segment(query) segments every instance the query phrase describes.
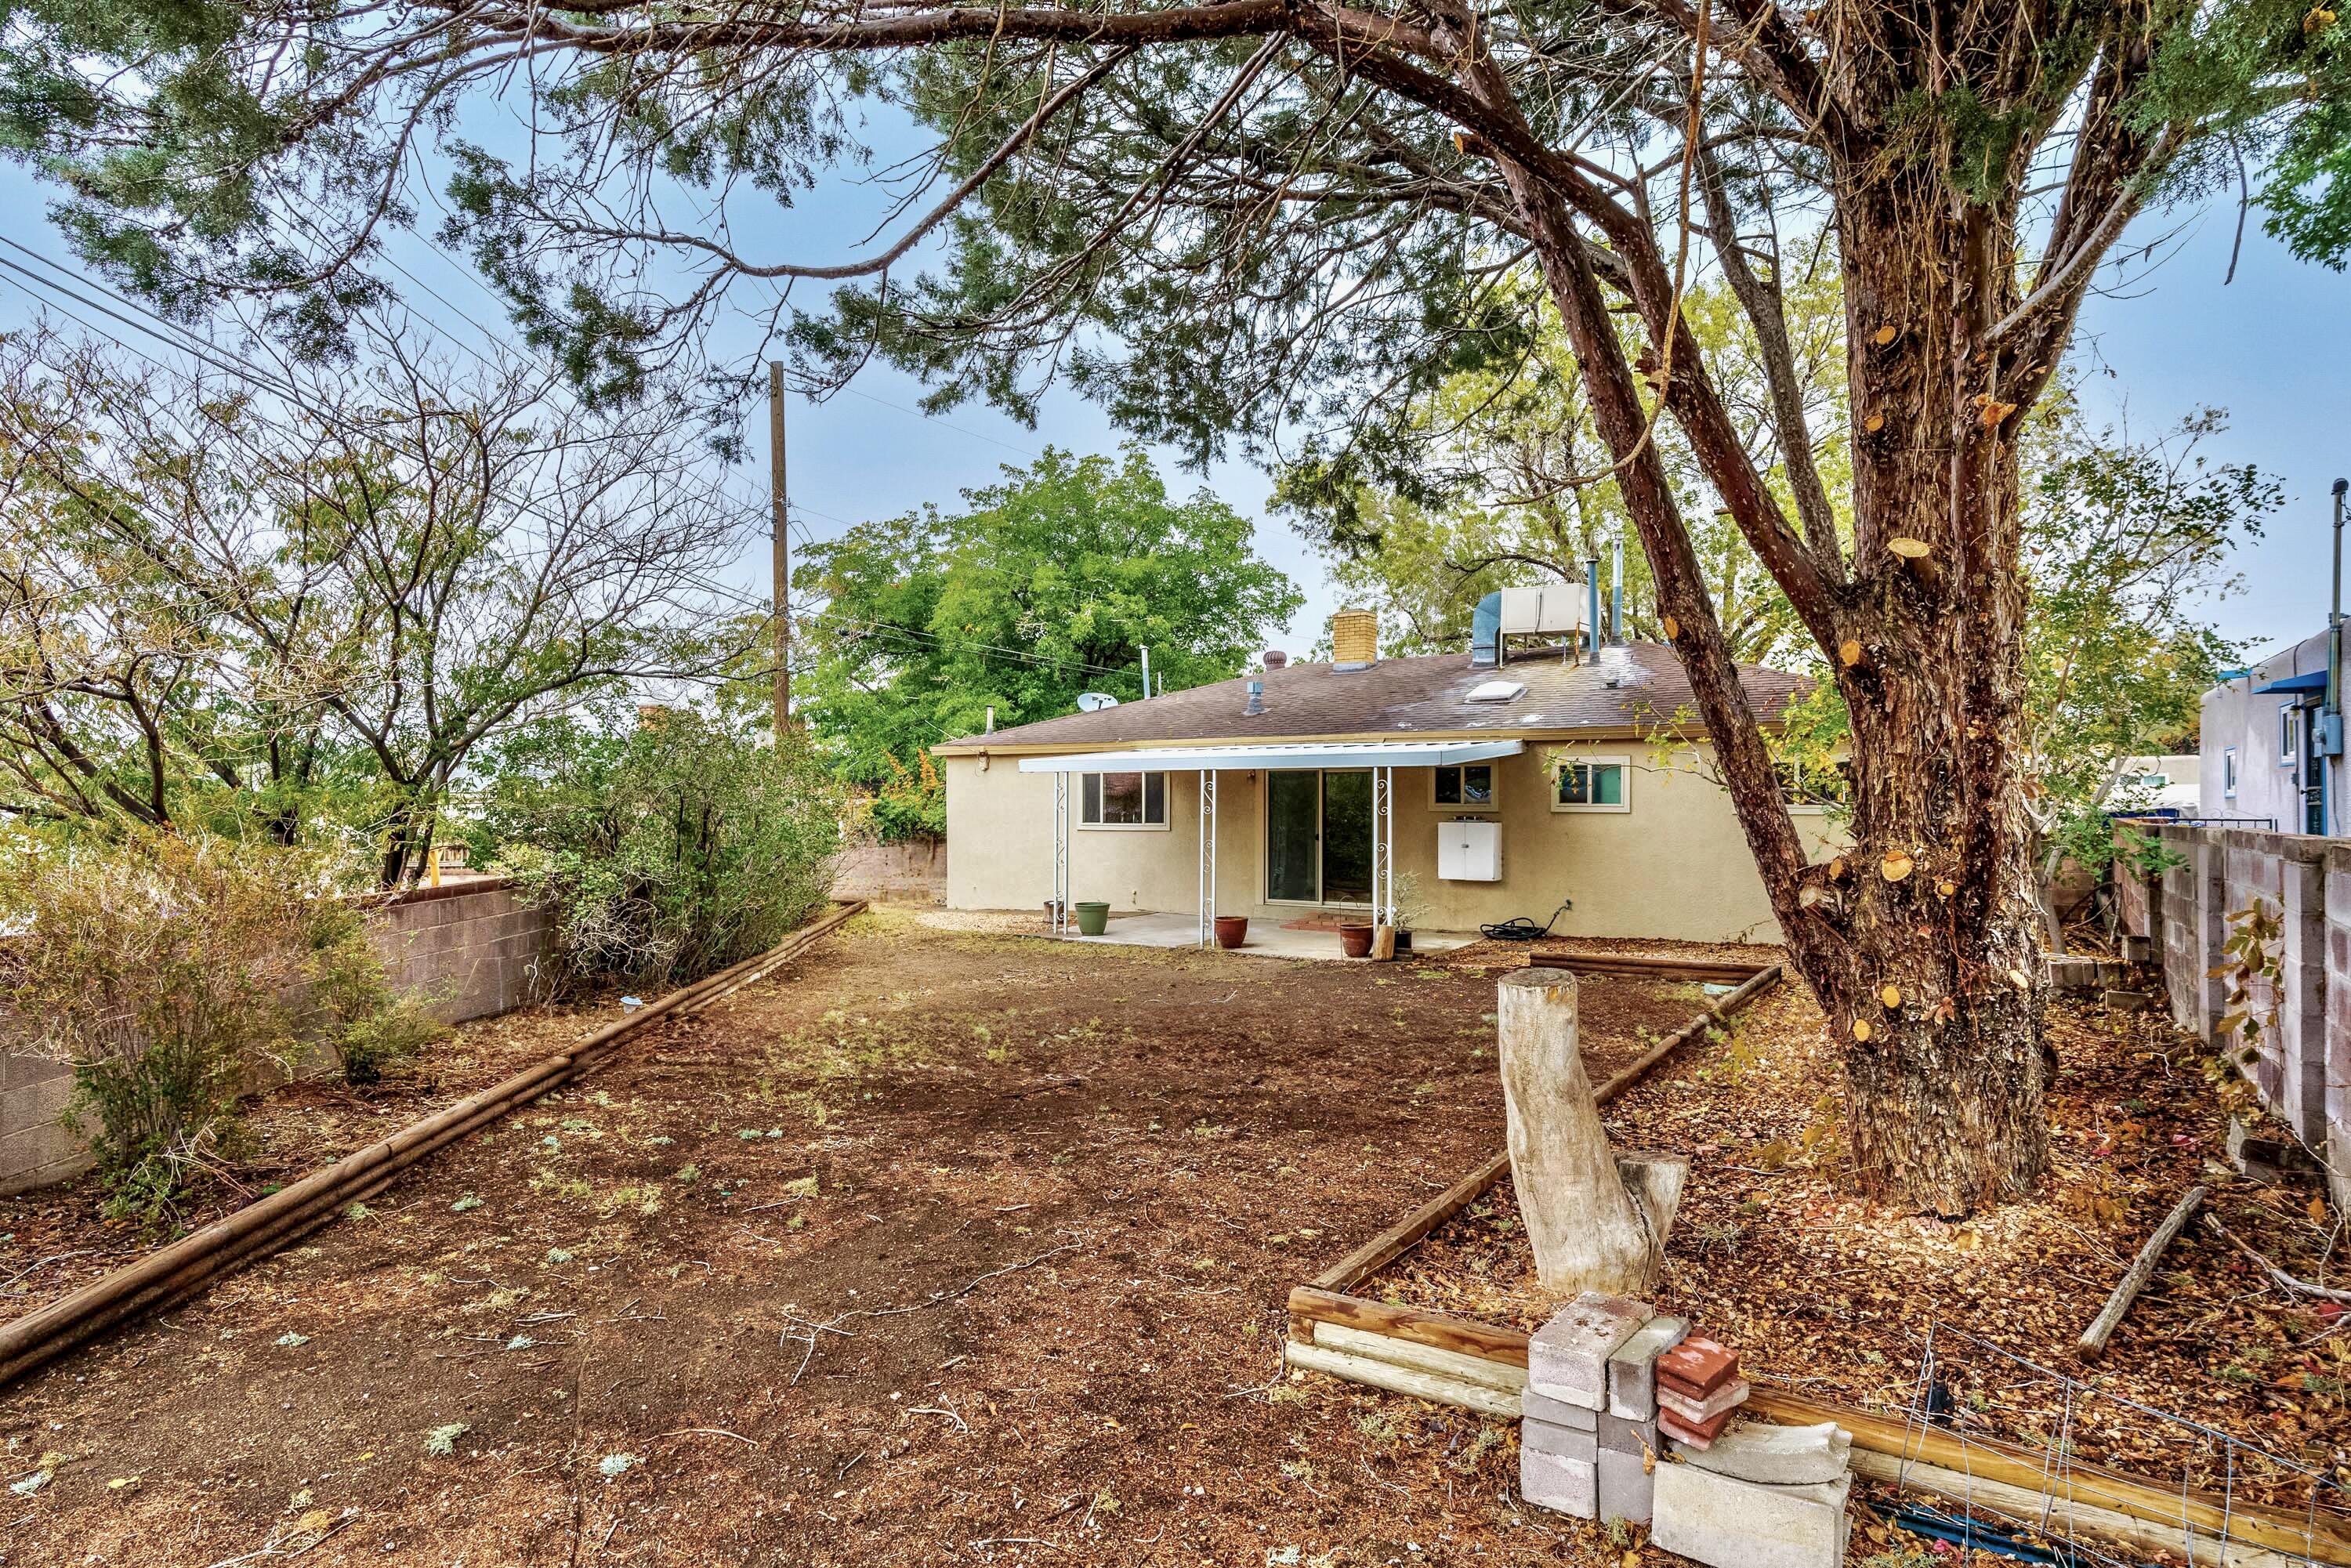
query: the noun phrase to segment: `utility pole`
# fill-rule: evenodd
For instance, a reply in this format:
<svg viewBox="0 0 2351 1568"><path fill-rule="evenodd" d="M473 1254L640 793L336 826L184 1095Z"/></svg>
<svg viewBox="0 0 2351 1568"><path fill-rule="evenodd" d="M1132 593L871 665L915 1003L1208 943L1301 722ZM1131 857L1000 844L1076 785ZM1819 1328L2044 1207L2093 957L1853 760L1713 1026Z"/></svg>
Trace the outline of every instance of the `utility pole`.
<svg viewBox="0 0 2351 1568"><path fill-rule="evenodd" d="M779 745L790 725L789 658L790 646L789 517L787 496L784 368L779 361L768 362L768 396L770 415L773 574L773 729Z"/></svg>

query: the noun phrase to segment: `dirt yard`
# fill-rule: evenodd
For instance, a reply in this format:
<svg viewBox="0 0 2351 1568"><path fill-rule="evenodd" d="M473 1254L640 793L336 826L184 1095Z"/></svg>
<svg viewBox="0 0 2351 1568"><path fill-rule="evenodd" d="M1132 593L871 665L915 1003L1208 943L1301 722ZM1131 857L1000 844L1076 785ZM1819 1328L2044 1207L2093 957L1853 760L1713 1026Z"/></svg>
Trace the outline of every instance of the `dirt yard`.
<svg viewBox="0 0 2351 1568"><path fill-rule="evenodd" d="M2298 1517L2314 1495L2309 1476L2266 1461L2265 1454L2330 1479L2317 1488L2319 1506L2340 1513L2351 1479L2351 1315L2340 1303L2275 1286L2230 1241L2196 1224L2178 1240L2094 1367L2078 1364L2074 1346L2146 1237L2189 1186L2201 1183L2229 1232L2303 1281L2340 1289L2342 1218L2322 1200L2315 1179L2271 1187L2243 1180L2221 1163L2227 1119L2204 1068L2210 1052L2154 1012L2126 1013L2062 998L2052 1003L2048 1032L2062 1066L2051 1091L2053 1166L2043 1193L1957 1226L1857 1201L1840 1183L1837 1061L1809 992L1790 984L1762 999L1722 1038L1683 1050L1609 1108L1607 1122L1617 1145L1683 1151L1694 1165L1656 1301L1742 1348L1749 1364L1789 1388L1903 1417L1920 1399L1920 1352L1937 1335L1944 1424L2158 1478L2271 1504ZM1531 1329L1548 1314L1508 1178L1357 1292ZM2235 1451L2156 1412L2202 1423L2261 1451ZM2012 1355L2082 1380L2076 1392L2008 1358Z"/></svg>
<svg viewBox="0 0 2351 1568"><path fill-rule="evenodd" d="M1505 1426L1320 1382L1310 1394L1279 1374L1284 1291L1489 1153L1501 1135L1489 983L1471 959L1375 967L1095 947L931 930L885 910L703 1018L653 1030L587 1079L420 1166L372 1204L180 1310L106 1339L5 1393L2 1561L18 1565L420 1563L444 1565L1011 1563L1438 1564L1619 1561L1595 1532L1515 1506L1515 1439ZM546 1012L468 1029L428 1063L422 1086L372 1100L298 1085L259 1116L281 1181L583 1031L582 1015ZM93 1195L73 1188L0 1204L0 1270L13 1314L123 1259L132 1242L89 1221ZM1697 1010L1696 988L1603 980L1585 990L1586 1051L1599 1077Z"/></svg>

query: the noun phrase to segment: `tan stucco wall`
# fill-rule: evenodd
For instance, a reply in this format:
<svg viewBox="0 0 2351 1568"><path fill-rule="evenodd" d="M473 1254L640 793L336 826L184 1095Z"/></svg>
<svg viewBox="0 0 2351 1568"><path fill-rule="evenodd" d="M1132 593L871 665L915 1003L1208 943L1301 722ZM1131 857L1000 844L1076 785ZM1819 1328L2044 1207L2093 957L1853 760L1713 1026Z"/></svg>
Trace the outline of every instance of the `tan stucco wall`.
<svg viewBox="0 0 2351 1568"><path fill-rule="evenodd" d="M1421 929L1459 930L1522 914L1542 921L1564 896L1576 904L1555 928L1562 935L1776 942L1779 931L1727 794L1698 770L1696 753L1676 752L1666 765L1637 741L1537 746L1497 764L1503 875L1499 883L1449 883L1436 878L1436 826L1456 810L1432 807L1429 769L1397 769L1395 837L1397 869L1416 879ZM1015 758L947 758L947 904L958 908L1041 908L1052 889L1052 776L1019 771ZM1169 776L1170 826L1165 831L1075 829L1071 835L1071 898L1107 900L1114 908L1187 912L1196 907L1199 797L1196 772ZM1223 773L1218 798L1218 912L1290 919L1311 907L1266 902L1263 771ZM1546 773L1552 759L1577 756L1630 759L1630 811L1552 812ZM1816 859L1830 841L1819 813L1796 817Z"/></svg>

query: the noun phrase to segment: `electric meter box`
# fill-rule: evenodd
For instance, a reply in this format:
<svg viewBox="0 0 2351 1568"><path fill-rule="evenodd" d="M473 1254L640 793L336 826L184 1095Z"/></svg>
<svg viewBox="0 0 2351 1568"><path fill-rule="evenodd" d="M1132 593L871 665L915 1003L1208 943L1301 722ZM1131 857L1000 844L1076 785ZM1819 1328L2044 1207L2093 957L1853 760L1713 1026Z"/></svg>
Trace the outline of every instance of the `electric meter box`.
<svg viewBox="0 0 2351 1568"><path fill-rule="evenodd" d="M1499 882L1501 878L1500 825L1497 821L1479 819L1451 820L1438 824L1437 873L1440 880L1474 882Z"/></svg>

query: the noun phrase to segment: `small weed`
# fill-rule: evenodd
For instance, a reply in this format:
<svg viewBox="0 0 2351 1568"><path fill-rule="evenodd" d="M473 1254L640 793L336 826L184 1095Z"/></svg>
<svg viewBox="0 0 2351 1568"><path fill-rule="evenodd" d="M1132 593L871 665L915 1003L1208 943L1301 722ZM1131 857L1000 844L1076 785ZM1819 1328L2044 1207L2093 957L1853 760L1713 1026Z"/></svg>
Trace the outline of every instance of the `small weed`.
<svg viewBox="0 0 2351 1568"><path fill-rule="evenodd" d="M456 1439L470 1430L469 1424L460 1422L447 1424L432 1429L425 1435L423 1446L425 1454L432 1457L453 1457Z"/></svg>
<svg viewBox="0 0 2351 1568"><path fill-rule="evenodd" d="M820 1178L812 1174L786 1183L783 1189L788 1197L811 1198L820 1195Z"/></svg>
<svg viewBox="0 0 2351 1568"><path fill-rule="evenodd" d="M1450 1468L1464 1473L1472 1471L1485 1457L1503 1443L1506 1434L1505 1427L1491 1424L1482 1424L1474 1438L1457 1454L1447 1461Z"/></svg>

